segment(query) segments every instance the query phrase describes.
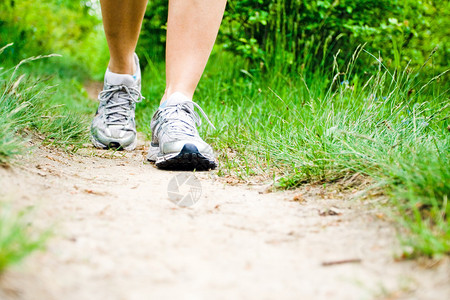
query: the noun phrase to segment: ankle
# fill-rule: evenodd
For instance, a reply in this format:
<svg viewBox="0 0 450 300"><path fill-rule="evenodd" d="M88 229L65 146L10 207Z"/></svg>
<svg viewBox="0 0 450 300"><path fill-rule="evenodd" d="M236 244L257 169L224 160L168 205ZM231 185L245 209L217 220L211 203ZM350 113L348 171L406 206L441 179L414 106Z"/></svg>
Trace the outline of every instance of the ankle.
<svg viewBox="0 0 450 300"><path fill-rule="evenodd" d="M180 93L191 100L193 99L193 95L194 93L185 89L174 89L167 87L163 96L161 99L160 104L169 99L169 97L176 93Z"/></svg>
<svg viewBox="0 0 450 300"><path fill-rule="evenodd" d="M120 74L125 74L134 75L136 71L136 66L134 60L134 56L131 56L131 60L130 58L126 59L115 60L111 58L109 63L108 66L109 71L113 73Z"/></svg>

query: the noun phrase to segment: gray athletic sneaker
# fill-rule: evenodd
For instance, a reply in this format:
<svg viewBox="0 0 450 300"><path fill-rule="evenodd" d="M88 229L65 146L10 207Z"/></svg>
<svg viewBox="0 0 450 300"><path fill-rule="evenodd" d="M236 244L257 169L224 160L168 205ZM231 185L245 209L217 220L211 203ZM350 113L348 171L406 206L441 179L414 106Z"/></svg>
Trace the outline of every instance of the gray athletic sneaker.
<svg viewBox="0 0 450 300"><path fill-rule="evenodd" d="M141 94L141 76L138 58L135 53L134 57L136 65L136 71L135 75L118 74L110 72L108 68L105 74L104 89L100 93L98 98L100 102L98 109L91 126L91 140L95 147L100 148L118 148L130 151L135 149L137 142L137 138L135 120L135 111L136 103L141 101L143 98Z"/></svg>
<svg viewBox="0 0 450 300"><path fill-rule="evenodd" d="M170 98L161 105L154 115L151 122L152 136L152 140L147 159L154 162L158 168L165 169L188 170L203 170L214 169L217 165L214 156L212 148L200 138L196 126L201 126L201 121L199 115L193 110L196 106L212 127L214 127L198 104L193 102L181 93L174 93Z"/></svg>

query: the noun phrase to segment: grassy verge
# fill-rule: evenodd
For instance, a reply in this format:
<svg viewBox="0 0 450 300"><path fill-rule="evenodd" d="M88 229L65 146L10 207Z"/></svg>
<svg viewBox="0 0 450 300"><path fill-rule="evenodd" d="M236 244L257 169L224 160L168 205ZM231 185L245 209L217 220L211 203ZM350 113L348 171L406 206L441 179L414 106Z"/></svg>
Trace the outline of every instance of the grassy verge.
<svg viewBox="0 0 450 300"><path fill-rule="evenodd" d="M203 134L219 153L220 175L233 174L245 180L254 175L276 178L275 186L284 189L294 188L308 182L332 182L358 173L372 177L377 187L381 187L390 198L393 210L403 227L402 238L407 248L406 256L450 254L450 228L448 224L450 208L447 204L450 193L450 146L449 117L450 111L448 74L439 74L424 80L423 73L433 72L432 67L426 66L419 70L389 70L375 58L372 66L358 66L357 56L370 54L358 49L351 60L342 69L336 64L325 73L288 74L274 70L250 70L245 63L234 57L218 52L213 56L196 94L196 99L208 113L217 130L202 126ZM147 100L139 106L138 116L140 130L150 133L149 121L164 87L162 65L150 63L144 75L143 86Z"/></svg>
<svg viewBox="0 0 450 300"><path fill-rule="evenodd" d="M30 148L25 142L33 137L45 144L54 144L73 151L87 141L88 121L82 114L95 111L94 104L87 100L81 84L81 79L82 70L77 70L77 66L66 63L58 57L41 57L32 58L19 62L13 62L2 56L2 48L0 54L0 91L0 165L10 164L18 155L26 153ZM25 212L15 213L0 202L0 274L10 266L19 262L34 251L43 247L49 233L39 233L30 226Z"/></svg>
<svg viewBox="0 0 450 300"><path fill-rule="evenodd" d="M95 110L82 92L83 90L80 79L70 74L64 74L64 66L33 60L58 60L58 57L37 57L25 60L12 67L10 62L2 63L0 71L0 163L9 163L16 155L25 153L24 142L33 136L40 138L46 144L56 144L74 150L87 140L87 119L81 114L90 109Z"/></svg>
<svg viewBox="0 0 450 300"><path fill-rule="evenodd" d="M10 266L18 263L33 252L43 248L50 232L35 233L37 232L29 226L29 220L27 220L27 212L23 211L18 214L13 212L5 205L0 203L0 275Z"/></svg>

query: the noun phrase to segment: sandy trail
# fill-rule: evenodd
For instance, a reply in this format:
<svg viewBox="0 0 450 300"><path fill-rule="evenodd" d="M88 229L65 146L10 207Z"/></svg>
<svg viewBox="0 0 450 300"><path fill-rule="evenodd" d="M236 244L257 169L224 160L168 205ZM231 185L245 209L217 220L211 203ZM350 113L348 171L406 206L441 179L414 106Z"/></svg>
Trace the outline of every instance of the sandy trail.
<svg viewBox="0 0 450 300"><path fill-rule="evenodd" d="M450 270L448 260L444 260L432 269L427 269L415 262L396 262L392 255L400 249L392 225L378 216L380 212L367 202L350 199L350 194L335 193L312 188L288 192L261 193L263 186L228 186L211 172L195 173L202 186L202 192L199 202L191 208L179 207L168 200L167 187L170 180L178 173L157 170L153 165L144 163L144 146L134 153L119 153L116 158L101 157L112 153L86 148L75 156L46 148L35 148L34 153L21 165L8 170L0 169L0 189L3 199L9 199L16 207L34 206L34 225L43 228L53 226L55 233L45 252L35 253L20 266L7 273L0 282L0 299L75 299L137 299L435 299L448 299L450 292ZM358 258L360 262L326 266L322 263ZM320 216L328 208L338 211L340 215ZM296 195L301 201L292 201Z"/></svg>

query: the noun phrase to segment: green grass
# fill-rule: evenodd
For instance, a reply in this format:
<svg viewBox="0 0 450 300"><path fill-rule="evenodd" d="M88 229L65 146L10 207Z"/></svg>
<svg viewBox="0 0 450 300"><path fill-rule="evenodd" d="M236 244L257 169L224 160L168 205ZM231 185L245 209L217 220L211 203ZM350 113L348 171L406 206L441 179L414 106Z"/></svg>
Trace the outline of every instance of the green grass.
<svg viewBox="0 0 450 300"><path fill-rule="evenodd" d="M36 57L19 62L15 62L10 58L2 56L3 47L0 51L0 85L0 166L12 163L18 155L25 154L31 147L25 143L32 138L46 144L51 144L60 146L71 151L75 150L88 140L88 124L86 114L95 112L95 104L88 100L81 83L83 76L82 68L77 68L76 64L71 64L57 57ZM26 212L15 213L0 202L0 274L12 265L18 263L34 251L43 248L49 232L39 233L30 225Z"/></svg>
<svg viewBox="0 0 450 300"><path fill-rule="evenodd" d="M15 66L10 62L3 62L0 71L0 163L8 163L19 154L25 153L28 148L24 146L25 142L34 136L47 144L53 144L62 146L70 150L75 150L88 140L87 136L88 121L84 115L90 108L92 113L95 109L86 98L82 88L81 79L64 73L64 66L50 63L44 64L34 61L45 60L58 61L59 57L37 57L21 61Z"/></svg>
<svg viewBox="0 0 450 300"><path fill-rule="evenodd" d="M374 64L367 66L358 66L358 55L372 56L359 47L353 57L342 69L336 64L325 73L304 72L304 76L285 72L252 70L240 59L218 51L213 55L197 91L195 100L201 104L216 127L215 131L205 123L201 130L207 141L211 143L218 153L220 162L219 175L234 175L245 181L255 175L268 179L277 178L275 186L281 189L295 188L305 183L331 183L356 173L370 176L377 187L381 187L390 198L392 209L402 227L402 239L409 250L404 254L409 257L420 255L432 256L450 254L450 228L447 223L450 212L447 202L450 195L450 145L449 118L450 110L448 73L438 74L433 78L424 78L422 74L433 72L432 66L424 66L418 70L389 70L379 61L373 57ZM150 62L143 79L144 94L147 98L138 108L138 123L142 132L150 133L149 122L164 89L164 73L162 64Z"/></svg>
<svg viewBox="0 0 450 300"><path fill-rule="evenodd" d="M49 232L43 232L37 233L29 224L28 215L28 211L22 211L18 213L12 212L11 209L4 204L0 203L0 274L6 270L10 266L18 263L33 252L44 248L45 242L49 236Z"/></svg>

